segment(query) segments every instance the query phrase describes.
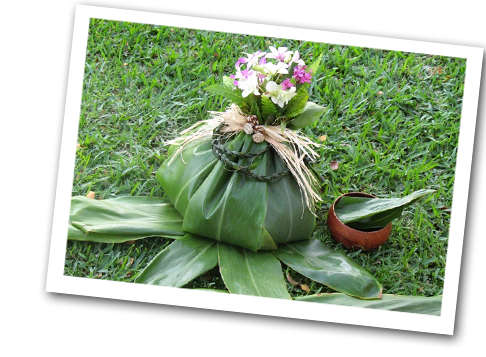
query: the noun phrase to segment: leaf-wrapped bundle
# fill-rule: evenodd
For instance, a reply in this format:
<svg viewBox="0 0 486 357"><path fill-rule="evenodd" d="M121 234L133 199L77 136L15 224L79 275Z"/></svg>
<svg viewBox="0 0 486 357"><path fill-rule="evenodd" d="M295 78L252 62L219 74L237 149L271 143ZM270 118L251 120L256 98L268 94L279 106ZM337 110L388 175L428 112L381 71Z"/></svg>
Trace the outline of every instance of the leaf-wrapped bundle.
<svg viewBox="0 0 486 357"><path fill-rule="evenodd" d="M284 162L271 147L264 152L267 143L255 143L250 135L241 132L226 142L225 150L230 153L217 159L213 151L213 144L210 136L193 141L185 145L181 150L177 151L177 146L172 146L169 151L170 156L162 165L157 173L157 177L166 194L177 210L183 217L183 231L188 232L255 251L262 250L273 250L277 248L277 244L309 239L315 226L315 217L303 200L299 186L291 174L277 175L287 170ZM259 177L277 177L270 181L261 181ZM246 167L247 174L237 172ZM232 153L242 153L247 155L233 155Z"/></svg>

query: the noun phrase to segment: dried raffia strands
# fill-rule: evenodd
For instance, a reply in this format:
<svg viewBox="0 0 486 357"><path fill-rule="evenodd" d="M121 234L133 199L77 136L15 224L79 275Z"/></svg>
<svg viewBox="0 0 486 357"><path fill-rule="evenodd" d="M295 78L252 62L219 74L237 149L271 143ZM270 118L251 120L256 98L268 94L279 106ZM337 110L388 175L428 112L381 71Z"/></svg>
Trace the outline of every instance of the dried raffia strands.
<svg viewBox="0 0 486 357"><path fill-rule="evenodd" d="M289 169L298 184L302 194L302 197L307 207L312 211L315 203L322 200L315 188L318 182L303 160L306 155L313 160L320 156L312 149L321 145L298 133L286 128L284 130L279 126L261 126L265 141L269 143L275 150ZM247 121L247 117L236 104L232 104L230 108L224 112L215 112L211 111L212 118L204 121L200 121L182 132L180 137L166 143L169 145L178 145L179 147L170 160L173 160L180 151L181 153L184 146L196 140L213 135L214 129L224 123L221 132L236 134L242 131L244 126Z"/></svg>

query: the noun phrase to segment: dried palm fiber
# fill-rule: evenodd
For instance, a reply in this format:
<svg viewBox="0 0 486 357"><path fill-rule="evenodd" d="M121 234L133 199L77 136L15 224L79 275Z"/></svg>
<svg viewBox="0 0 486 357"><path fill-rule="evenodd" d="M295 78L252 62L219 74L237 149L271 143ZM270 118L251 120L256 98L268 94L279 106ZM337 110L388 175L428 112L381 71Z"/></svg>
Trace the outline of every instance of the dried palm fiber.
<svg viewBox="0 0 486 357"><path fill-rule="evenodd" d="M183 218L184 231L256 251L276 249L278 243L309 239L315 225L314 204L321 199L315 189L316 179L304 162L304 156L311 160L319 156L311 147L318 145L307 138L287 129L282 131L280 127L254 127L257 131L263 134L265 141L261 143L254 142L253 137L242 130L248 119L235 104L223 113L211 112L213 118L198 123L183 132L182 136L170 142L169 156L157 173L157 177L168 197Z"/></svg>

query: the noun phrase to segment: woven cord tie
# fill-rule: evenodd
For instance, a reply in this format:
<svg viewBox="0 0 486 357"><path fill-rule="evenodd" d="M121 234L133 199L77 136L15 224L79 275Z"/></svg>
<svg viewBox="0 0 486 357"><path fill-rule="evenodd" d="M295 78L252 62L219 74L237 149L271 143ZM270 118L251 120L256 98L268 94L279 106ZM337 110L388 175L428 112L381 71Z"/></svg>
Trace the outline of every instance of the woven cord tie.
<svg viewBox="0 0 486 357"><path fill-rule="evenodd" d="M272 182L288 174L290 171L288 167L286 167L282 170L270 175L261 176L254 173L250 168L250 166L243 166L232 160L236 158L241 159L252 159L252 161L256 158L266 153L271 147L267 142L266 147L257 153L246 153L230 150L221 142L222 136L220 133L221 129L224 125L224 122L214 129L212 139L212 150L214 154L219 160L223 162L225 169L231 171L235 171L246 176L250 177L255 180L265 182ZM304 161L307 165L312 161L307 155L304 157Z"/></svg>

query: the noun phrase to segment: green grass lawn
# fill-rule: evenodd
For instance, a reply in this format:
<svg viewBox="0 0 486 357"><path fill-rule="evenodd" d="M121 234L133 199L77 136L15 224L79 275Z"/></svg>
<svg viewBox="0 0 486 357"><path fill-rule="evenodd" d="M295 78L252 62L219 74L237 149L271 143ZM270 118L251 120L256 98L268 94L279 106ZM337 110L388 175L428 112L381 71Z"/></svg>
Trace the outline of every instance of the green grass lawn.
<svg viewBox="0 0 486 357"><path fill-rule="evenodd" d="M98 200L124 195L165 196L154 175L167 156L166 142L195 122L209 117L208 111L223 111L230 103L205 91L209 85L222 82L222 76L234 74L234 64L243 52L268 51L269 45L298 49L307 64L323 53L323 61L311 87L309 100L327 107L326 112L314 127L304 129L307 136L324 145L319 149L321 160L314 166L322 180L321 191L323 202L317 212L318 220L314 236L333 249L344 251L377 278L386 293L429 296L442 294L444 279L454 177L466 63L465 59L334 45L111 21L92 20L89 32L82 101L72 195L84 195L93 190ZM435 189L437 193L407 209L399 220L394 221L392 235L384 245L372 252L350 251L333 241L326 226L326 212L336 197L345 192L361 191L385 198L402 196L423 188ZM153 257L170 243L170 239L152 238L126 244L109 244L69 241L66 250L65 275L131 282ZM291 296L333 291L321 284L315 283L284 266L284 273L309 286L309 291L304 291L288 282ZM186 286L225 289L217 267ZM335 171L330 166L332 160L340 165Z"/></svg>

